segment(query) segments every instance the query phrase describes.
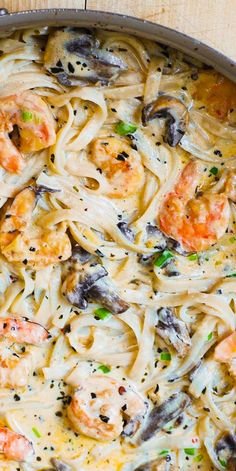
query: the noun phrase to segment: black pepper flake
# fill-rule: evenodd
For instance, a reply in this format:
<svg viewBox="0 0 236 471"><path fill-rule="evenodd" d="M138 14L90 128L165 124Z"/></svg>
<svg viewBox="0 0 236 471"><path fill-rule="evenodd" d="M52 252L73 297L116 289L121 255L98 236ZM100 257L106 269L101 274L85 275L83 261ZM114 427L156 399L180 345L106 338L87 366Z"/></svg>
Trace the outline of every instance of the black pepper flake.
<svg viewBox="0 0 236 471"><path fill-rule="evenodd" d="M220 156L218 157L222 157L222 153L219 149L215 149L217 150L214 150L214 154Z"/></svg>
<svg viewBox="0 0 236 471"><path fill-rule="evenodd" d="M37 461L41 461L43 459L39 456L37 456L36 459Z"/></svg>
<svg viewBox="0 0 236 471"><path fill-rule="evenodd" d="M25 265L27 265L28 261L27 259L24 259L22 263Z"/></svg>
<svg viewBox="0 0 236 471"><path fill-rule="evenodd" d="M127 407L126 403L125 405L120 408L124 411L126 411Z"/></svg>
<svg viewBox="0 0 236 471"><path fill-rule="evenodd" d="M14 400L16 401L20 401L21 399L21 397L17 394L14 395Z"/></svg>
<svg viewBox="0 0 236 471"><path fill-rule="evenodd" d="M31 248L30 246L29 251L34 252L36 251L36 248L32 247Z"/></svg>
<svg viewBox="0 0 236 471"><path fill-rule="evenodd" d="M11 215L10 214L6 214L5 217L5 219L7 219L11 217Z"/></svg>
<svg viewBox="0 0 236 471"><path fill-rule="evenodd" d="M64 334L69 333L71 332L71 328L70 324L69 324L65 326L64 329Z"/></svg>
<svg viewBox="0 0 236 471"><path fill-rule="evenodd" d="M94 399L97 397L95 393L92 392L91 394L91 398Z"/></svg>
<svg viewBox="0 0 236 471"><path fill-rule="evenodd" d="M74 117L75 115L76 117L77 111L78 110L73 110Z"/></svg>
<svg viewBox="0 0 236 471"><path fill-rule="evenodd" d="M108 423L110 419L110 418L104 415L99 415L100 420L104 422L104 423Z"/></svg>
<svg viewBox="0 0 236 471"><path fill-rule="evenodd" d="M191 74L191 79L195 81L198 80L199 76L198 72L195 72Z"/></svg>
<svg viewBox="0 0 236 471"><path fill-rule="evenodd" d="M111 108L111 111L115 113L116 112L118 111L114 108Z"/></svg>
<svg viewBox="0 0 236 471"><path fill-rule="evenodd" d="M63 72L63 68L57 67L54 67L50 68L51 73L56 74L62 72Z"/></svg>
<svg viewBox="0 0 236 471"><path fill-rule="evenodd" d="M159 385L157 384L155 389L154 391L155 395L159 390Z"/></svg>
<svg viewBox="0 0 236 471"><path fill-rule="evenodd" d="M56 64L57 67L62 67L63 66L61 60L59 59Z"/></svg>
<svg viewBox="0 0 236 471"><path fill-rule="evenodd" d="M74 73L75 70L73 64L72 66L71 62L68 62L68 68L69 72Z"/></svg>
<svg viewBox="0 0 236 471"><path fill-rule="evenodd" d="M58 417L62 417L63 415L64 414L60 411L56 411L58 412L55 412L55 415Z"/></svg>

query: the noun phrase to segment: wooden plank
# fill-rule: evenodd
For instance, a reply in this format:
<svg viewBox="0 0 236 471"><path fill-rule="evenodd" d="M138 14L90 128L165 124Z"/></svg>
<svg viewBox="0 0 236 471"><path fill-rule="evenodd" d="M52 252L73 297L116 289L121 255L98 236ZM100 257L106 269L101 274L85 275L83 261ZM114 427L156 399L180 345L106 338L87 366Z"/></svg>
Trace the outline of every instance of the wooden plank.
<svg viewBox="0 0 236 471"><path fill-rule="evenodd" d="M236 60L236 0L118 0L87 0L87 9L91 9L114 12L131 15L149 20L183 32L200 40L217 49Z"/></svg>
<svg viewBox="0 0 236 471"><path fill-rule="evenodd" d="M39 9L58 8L85 8L85 0L0 0L0 6L3 8L7 8L9 12Z"/></svg>
<svg viewBox="0 0 236 471"><path fill-rule="evenodd" d="M108 11L132 15L165 25L183 32L204 42L221 51L235 60L236 60L236 48L235 44L236 30L236 0L118 0L87 0L87 8L97 10ZM0 6L6 8L10 11L19 11L28 9L51 8L84 8L86 0L0 0Z"/></svg>

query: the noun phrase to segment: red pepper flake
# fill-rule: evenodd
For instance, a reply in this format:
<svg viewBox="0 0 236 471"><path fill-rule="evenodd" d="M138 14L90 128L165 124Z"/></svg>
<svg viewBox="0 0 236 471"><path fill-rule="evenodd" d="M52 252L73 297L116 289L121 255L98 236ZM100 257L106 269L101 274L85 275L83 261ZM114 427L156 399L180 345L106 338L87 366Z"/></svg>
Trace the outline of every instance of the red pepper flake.
<svg viewBox="0 0 236 471"><path fill-rule="evenodd" d="M119 394L122 395L126 392L126 390L124 386L120 386L118 390Z"/></svg>

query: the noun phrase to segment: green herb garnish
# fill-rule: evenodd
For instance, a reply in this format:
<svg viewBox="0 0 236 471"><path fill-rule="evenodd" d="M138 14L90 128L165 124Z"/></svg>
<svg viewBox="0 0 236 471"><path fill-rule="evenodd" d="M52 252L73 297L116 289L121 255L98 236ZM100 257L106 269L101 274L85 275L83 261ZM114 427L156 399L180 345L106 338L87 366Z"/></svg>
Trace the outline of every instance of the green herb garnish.
<svg viewBox="0 0 236 471"><path fill-rule="evenodd" d="M157 257L154 263L154 265L161 268L166 262L168 260L172 258L174 258L174 256L170 251L166 250L162 252L162 254Z"/></svg>
<svg viewBox="0 0 236 471"><path fill-rule="evenodd" d="M198 462L202 461L203 457L203 456L204 455L200 454L198 455L194 458L195 463L196 462Z"/></svg>
<svg viewBox="0 0 236 471"><path fill-rule="evenodd" d="M212 332L210 333L209 333L207 337L207 341L211 341L213 337L213 332Z"/></svg>
<svg viewBox="0 0 236 471"><path fill-rule="evenodd" d="M23 111L22 112L22 120L25 122L31 121L33 118L33 113L29 111L25 111L27 110Z"/></svg>
<svg viewBox="0 0 236 471"><path fill-rule="evenodd" d="M168 352L162 352L160 355L160 359L163 361L170 361L171 359L171 354Z"/></svg>
<svg viewBox="0 0 236 471"><path fill-rule="evenodd" d="M225 460L221 459L219 459L219 461L222 467L226 468L227 464L227 462Z"/></svg>
<svg viewBox="0 0 236 471"><path fill-rule="evenodd" d="M185 448L184 450L185 454L192 456L195 454L195 449L193 448Z"/></svg>
<svg viewBox="0 0 236 471"><path fill-rule="evenodd" d="M213 167L210 169L210 173L213 175L216 175L218 172L218 168L217 167Z"/></svg>
<svg viewBox="0 0 236 471"><path fill-rule="evenodd" d="M41 435L39 431L36 427L32 427L32 431L35 435L37 438L41 438Z"/></svg>
<svg viewBox="0 0 236 471"><path fill-rule="evenodd" d="M110 318L112 315L110 311L108 309L104 308L98 308L94 310L95 317L101 320L104 320Z"/></svg>
<svg viewBox="0 0 236 471"><path fill-rule="evenodd" d="M236 238L234 236L229 238L230 243L234 243L236 240Z"/></svg>
<svg viewBox="0 0 236 471"><path fill-rule="evenodd" d="M161 456L166 456L169 452L169 450L165 450L167 449L163 450L158 454Z"/></svg>
<svg viewBox="0 0 236 471"><path fill-rule="evenodd" d="M193 261L198 260L198 254L196 253L194 253L192 254L187 257L189 259L187 260Z"/></svg>
<svg viewBox="0 0 236 471"><path fill-rule="evenodd" d="M122 136L133 133L137 130L137 126L131 123L121 121L116 125L115 130L117 133L118 134Z"/></svg>
<svg viewBox="0 0 236 471"><path fill-rule="evenodd" d="M232 277L236 277L236 273L233 273L229 275L226 275L226 278Z"/></svg>
<svg viewBox="0 0 236 471"><path fill-rule="evenodd" d="M107 373L108 373L112 370L107 366L105 365L101 365L98 367L98 371L99 370L106 374Z"/></svg>

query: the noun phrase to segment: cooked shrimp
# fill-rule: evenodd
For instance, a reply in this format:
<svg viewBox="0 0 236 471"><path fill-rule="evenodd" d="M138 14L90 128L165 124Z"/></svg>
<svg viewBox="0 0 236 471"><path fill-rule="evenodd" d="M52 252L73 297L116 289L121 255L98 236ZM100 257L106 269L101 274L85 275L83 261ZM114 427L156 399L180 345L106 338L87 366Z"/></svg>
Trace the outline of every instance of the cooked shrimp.
<svg viewBox="0 0 236 471"><path fill-rule="evenodd" d="M227 229L229 221L230 213L228 198L225 193L218 194L212 193L206 193L200 197L196 197L196 190L201 181L203 168L201 162L191 161L185 167L174 189L166 196L159 213L160 228L166 235L171 237L181 243L184 249L188 251L199 251L207 249L223 236Z"/></svg>
<svg viewBox="0 0 236 471"><path fill-rule="evenodd" d="M18 433L12 431L6 427L0 427L0 453L3 454L5 459L17 461L21 462L28 461L32 459L34 455L34 451L32 443L24 436Z"/></svg>
<svg viewBox="0 0 236 471"><path fill-rule="evenodd" d="M9 357L4 359L0 358L0 387L5 388L17 388L26 386L28 383L28 379L33 367L33 358L31 353L27 353L19 357L12 357L14 358Z"/></svg>
<svg viewBox="0 0 236 471"><path fill-rule="evenodd" d="M236 84L230 80L214 70L209 71L204 71L199 74L198 78L199 79L192 83L193 90L192 94L194 99L204 105L208 113L212 115L222 121L230 117L231 112L235 109L236 105Z"/></svg>
<svg viewBox="0 0 236 471"><path fill-rule="evenodd" d="M22 319L4 318L0 318L0 337L11 340L15 343L23 343L40 346L50 337L49 333L42 325ZM0 387L23 387L27 385L29 375L33 367L33 354L29 352L20 356L14 352L12 357L2 358L0 357Z"/></svg>
<svg viewBox="0 0 236 471"><path fill-rule="evenodd" d="M44 327L37 323L30 321L22 319L16 319L7 317L9 318L0 318L0 337L9 338L19 343L24 343L34 345L41 345L46 339L50 338L50 334Z"/></svg>
<svg viewBox="0 0 236 471"><path fill-rule="evenodd" d="M216 346L214 355L216 360L223 363L227 363L229 365L229 369L232 374L236 376L236 332L234 332L223 340Z"/></svg>
<svg viewBox="0 0 236 471"><path fill-rule="evenodd" d="M92 145L91 159L95 164L103 173L107 179L109 184L109 188L106 193L110 198L124 198L133 194L141 189L144 181L144 170L142 165L140 156L137 151L132 149L124 140L113 137L101 138L95 140Z"/></svg>
<svg viewBox="0 0 236 471"><path fill-rule="evenodd" d="M31 187L29 186L20 192L15 198L10 207L8 207L0 223L0 249L4 256L11 262L22 262L36 268L44 267L62 260L69 258L71 254L71 244L69 238L63 229L45 230L32 222L32 213L35 208L41 192L45 192L45 189L40 189L40 187Z"/></svg>
<svg viewBox="0 0 236 471"><path fill-rule="evenodd" d="M120 436L121 433L125 435L133 435L139 427L147 411L147 405L141 395L134 391L131 386L109 377L95 375L81 381L77 390L73 396L71 403L68 408L68 416L77 431L83 434L98 440L113 440ZM124 418L127 424L124 427Z"/></svg>
<svg viewBox="0 0 236 471"><path fill-rule="evenodd" d="M56 137L53 118L46 103L38 96L28 91L22 93L0 98L0 165L9 172L18 173L22 171L24 164L24 159L22 153L27 153L41 150L54 144ZM15 145L14 140L10 139L9 135L13 130L16 125L18 129L19 136Z"/></svg>

